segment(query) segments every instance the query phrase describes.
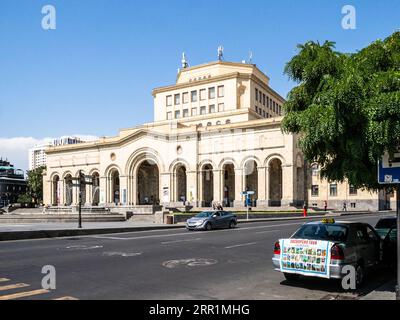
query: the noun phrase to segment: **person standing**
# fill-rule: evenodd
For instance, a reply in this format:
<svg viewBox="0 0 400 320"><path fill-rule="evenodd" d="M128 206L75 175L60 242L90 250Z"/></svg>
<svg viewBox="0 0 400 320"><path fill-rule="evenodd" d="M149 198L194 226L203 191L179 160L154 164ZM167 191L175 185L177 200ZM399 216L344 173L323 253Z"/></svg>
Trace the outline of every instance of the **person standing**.
<svg viewBox="0 0 400 320"><path fill-rule="evenodd" d="M343 207L342 211L347 212L347 206L346 202L343 202Z"/></svg>
<svg viewBox="0 0 400 320"><path fill-rule="evenodd" d="M325 199L324 204L324 210L326 213L327 210L327 205L328 207L327 202Z"/></svg>

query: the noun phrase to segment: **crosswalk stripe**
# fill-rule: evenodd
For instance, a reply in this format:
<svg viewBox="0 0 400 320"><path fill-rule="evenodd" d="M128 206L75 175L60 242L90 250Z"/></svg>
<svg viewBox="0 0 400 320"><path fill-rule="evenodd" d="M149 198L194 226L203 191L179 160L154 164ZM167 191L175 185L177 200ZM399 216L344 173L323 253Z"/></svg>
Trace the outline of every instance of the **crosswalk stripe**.
<svg viewBox="0 0 400 320"><path fill-rule="evenodd" d="M23 283L18 283L16 284L10 285L0 286L0 291L2 291L14 289L27 287L30 285Z"/></svg>
<svg viewBox="0 0 400 320"><path fill-rule="evenodd" d="M77 298L69 296L64 296L66 297L62 297L54 299L52 300L78 300Z"/></svg>
<svg viewBox="0 0 400 320"><path fill-rule="evenodd" d="M0 282L5 282L10 280L6 278L0 278Z"/></svg>
<svg viewBox="0 0 400 320"><path fill-rule="evenodd" d="M50 292L50 291L43 289L40 289L36 290L24 292L23 292L7 295L0 296L0 300L10 300L15 299L37 295L48 293Z"/></svg>

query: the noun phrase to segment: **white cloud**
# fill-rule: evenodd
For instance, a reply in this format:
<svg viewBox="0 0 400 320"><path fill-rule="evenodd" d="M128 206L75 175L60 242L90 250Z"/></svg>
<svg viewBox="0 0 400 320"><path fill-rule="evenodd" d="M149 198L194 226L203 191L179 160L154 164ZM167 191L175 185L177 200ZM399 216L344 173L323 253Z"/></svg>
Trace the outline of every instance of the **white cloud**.
<svg viewBox="0 0 400 320"><path fill-rule="evenodd" d="M24 137L2 138L0 136L0 155L3 159L7 158L16 168L24 170L28 170L29 166L29 155L28 153L29 149L37 145L45 144L59 138L53 138L47 137L39 139L31 137ZM88 135L75 134L70 136L77 137L85 141L95 140L99 137ZM68 137L69 136L64 136L60 138Z"/></svg>

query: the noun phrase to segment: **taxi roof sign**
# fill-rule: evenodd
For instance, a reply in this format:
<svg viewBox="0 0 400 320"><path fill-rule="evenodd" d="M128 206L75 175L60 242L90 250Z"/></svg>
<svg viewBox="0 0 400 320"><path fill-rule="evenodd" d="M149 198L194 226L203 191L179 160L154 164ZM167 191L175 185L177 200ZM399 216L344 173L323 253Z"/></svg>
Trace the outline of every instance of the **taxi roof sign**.
<svg viewBox="0 0 400 320"><path fill-rule="evenodd" d="M335 222L334 218L324 218L323 220L322 218L322 223L335 223Z"/></svg>

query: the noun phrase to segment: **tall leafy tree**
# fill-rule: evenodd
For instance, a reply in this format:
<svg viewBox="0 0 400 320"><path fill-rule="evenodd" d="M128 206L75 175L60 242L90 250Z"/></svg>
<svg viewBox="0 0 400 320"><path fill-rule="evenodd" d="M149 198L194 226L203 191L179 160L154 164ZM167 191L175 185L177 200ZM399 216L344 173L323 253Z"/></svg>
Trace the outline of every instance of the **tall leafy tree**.
<svg viewBox="0 0 400 320"><path fill-rule="evenodd" d="M353 185L370 189L380 188L377 182L377 161L386 150L393 155L400 140L400 32L395 32L384 40L378 40L358 52L349 54L334 51L334 43L330 42L321 43L311 41L298 46L299 52L286 65L284 73L299 84L290 91L284 107L285 113L282 127L284 132L298 134L299 144L307 160L318 163L321 167L321 175L329 180L340 181L347 179Z"/></svg>
<svg viewBox="0 0 400 320"><path fill-rule="evenodd" d="M42 166L37 168L36 169L27 171L27 176L28 194L33 198L35 203L37 204L43 200L43 172L46 168L46 166Z"/></svg>

